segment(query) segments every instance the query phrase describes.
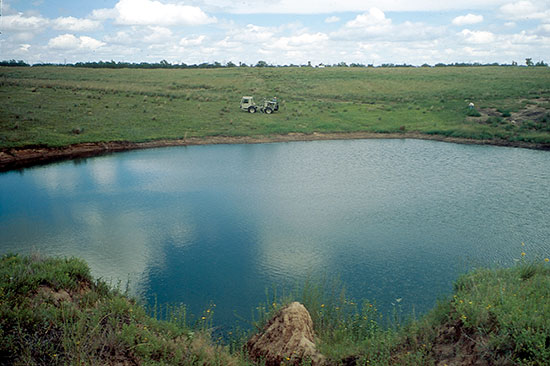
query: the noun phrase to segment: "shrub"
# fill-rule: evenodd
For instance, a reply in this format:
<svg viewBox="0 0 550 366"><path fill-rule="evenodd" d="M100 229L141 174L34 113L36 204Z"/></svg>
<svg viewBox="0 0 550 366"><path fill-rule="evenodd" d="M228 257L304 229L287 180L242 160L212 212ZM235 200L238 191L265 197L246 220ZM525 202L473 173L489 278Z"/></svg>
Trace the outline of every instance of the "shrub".
<svg viewBox="0 0 550 366"><path fill-rule="evenodd" d="M482 115L474 108L469 108L466 113L467 116L474 117L479 117Z"/></svg>

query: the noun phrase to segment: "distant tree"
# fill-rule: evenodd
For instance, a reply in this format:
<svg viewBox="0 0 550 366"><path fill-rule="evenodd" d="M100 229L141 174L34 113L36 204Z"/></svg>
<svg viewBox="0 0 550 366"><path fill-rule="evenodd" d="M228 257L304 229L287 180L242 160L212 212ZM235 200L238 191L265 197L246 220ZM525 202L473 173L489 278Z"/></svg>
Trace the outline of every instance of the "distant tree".
<svg viewBox="0 0 550 366"><path fill-rule="evenodd" d="M230 68L232 67L236 67L236 63L235 65L233 62L229 61L226 65L226 67L230 67Z"/></svg>
<svg viewBox="0 0 550 366"><path fill-rule="evenodd" d="M269 66L266 61L264 61L260 60L255 66L256 67L267 67Z"/></svg>
<svg viewBox="0 0 550 366"><path fill-rule="evenodd" d="M534 65L532 59L533 58L526 58L525 61L527 66L530 67L528 66L532 66Z"/></svg>
<svg viewBox="0 0 550 366"><path fill-rule="evenodd" d="M516 61L512 61L512 64L510 65L514 66L518 66L518 65Z"/></svg>
<svg viewBox="0 0 550 366"><path fill-rule="evenodd" d="M549 65L542 60L538 62L534 65L537 66L541 67L540 66L546 67Z"/></svg>
<svg viewBox="0 0 550 366"><path fill-rule="evenodd" d="M343 62L340 62L336 65L334 66L341 67L348 67L348 66L345 62L341 61Z"/></svg>
<svg viewBox="0 0 550 366"><path fill-rule="evenodd" d="M22 60L17 61L14 59L7 61L6 60L2 61L0 61L0 66L26 66L24 67L31 66Z"/></svg>

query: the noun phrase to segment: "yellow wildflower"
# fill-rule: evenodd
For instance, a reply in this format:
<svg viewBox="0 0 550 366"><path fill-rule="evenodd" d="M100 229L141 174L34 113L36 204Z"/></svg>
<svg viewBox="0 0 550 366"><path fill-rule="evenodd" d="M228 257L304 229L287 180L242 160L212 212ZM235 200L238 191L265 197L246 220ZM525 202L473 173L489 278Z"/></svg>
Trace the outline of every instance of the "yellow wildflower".
<svg viewBox="0 0 550 366"><path fill-rule="evenodd" d="M545 258L544 261L546 262L550 262L550 259L549 258Z"/></svg>
<svg viewBox="0 0 550 366"><path fill-rule="evenodd" d="M525 252L521 252L521 256L525 256L527 254Z"/></svg>
<svg viewBox="0 0 550 366"><path fill-rule="evenodd" d="M321 304L322 309L324 307L326 306L323 304Z"/></svg>

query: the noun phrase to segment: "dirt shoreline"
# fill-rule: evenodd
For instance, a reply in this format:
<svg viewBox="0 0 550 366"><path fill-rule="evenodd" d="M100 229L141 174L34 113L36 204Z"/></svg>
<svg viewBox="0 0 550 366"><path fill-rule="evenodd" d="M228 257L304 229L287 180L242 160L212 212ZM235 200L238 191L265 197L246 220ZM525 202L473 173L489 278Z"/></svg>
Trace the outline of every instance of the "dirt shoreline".
<svg viewBox="0 0 550 366"><path fill-rule="evenodd" d="M455 143L516 147L545 150L550 150L550 144L541 144L525 142L513 142L505 140L479 140L413 133L381 133L354 132L350 133L315 133L311 134L293 133L282 135L259 136L253 137L244 136L240 137L220 136L215 136L200 138L192 138L172 140L158 140L147 142L129 142L125 141L81 143L62 147L54 147L34 146L18 148L0 149L0 172L19 169L63 160L80 159L123 151L161 147L202 145L213 144L250 144L301 141L330 140L359 139L415 139L432 140Z"/></svg>

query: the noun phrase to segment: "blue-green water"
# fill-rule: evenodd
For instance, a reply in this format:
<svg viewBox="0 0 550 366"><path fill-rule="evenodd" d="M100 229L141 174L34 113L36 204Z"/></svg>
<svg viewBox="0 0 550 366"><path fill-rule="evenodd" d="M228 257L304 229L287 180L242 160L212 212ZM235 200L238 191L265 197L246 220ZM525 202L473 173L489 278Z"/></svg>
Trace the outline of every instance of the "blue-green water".
<svg viewBox="0 0 550 366"><path fill-rule="evenodd" d="M355 299L368 298L386 311L398 297L404 310L415 307L417 314L432 308L437 298L450 293L456 276L474 266L512 265L524 250L530 259L550 256L550 152L412 140L358 140L305 142L252 145L222 145L168 148L129 152L72 162L67 162L0 174L0 253L37 251L46 255L79 256L89 263L95 276L116 282L130 280L132 290L150 301L187 304L195 314L216 303L215 323L225 325L235 323L235 313L249 319L252 308L265 299L266 288L291 289L311 278L340 278Z"/></svg>

